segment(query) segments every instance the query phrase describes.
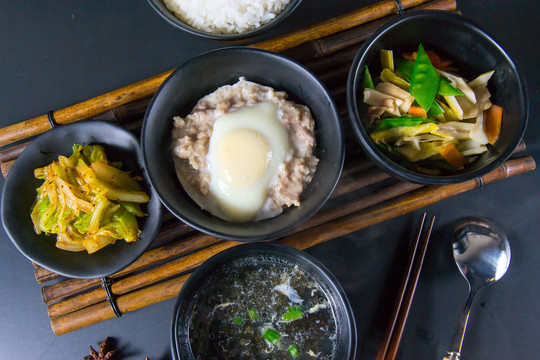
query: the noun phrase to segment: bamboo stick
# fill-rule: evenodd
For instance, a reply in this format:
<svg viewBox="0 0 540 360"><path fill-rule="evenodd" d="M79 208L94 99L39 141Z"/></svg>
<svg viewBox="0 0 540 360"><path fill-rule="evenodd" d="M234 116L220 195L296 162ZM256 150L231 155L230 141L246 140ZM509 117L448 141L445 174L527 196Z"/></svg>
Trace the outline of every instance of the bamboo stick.
<svg viewBox="0 0 540 360"><path fill-rule="evenodd" d="M58 110L54 112L54 118L57 124L66 124L86 119L99 114L123 104L147 97L153 94L164 80L174 71L170 70L165 72L96 97L68 107ZM0 129L0 147L44 132L50 129L50 125L48 121L47 115L42 115L35 118Z"/></svg>
<svg viewBox="0 0 540 360"><path fill-rule="evenodd" d="M162 219L162 225L156 239L152 242L151 247L154 248L160 246L173 239L178 239L196 230L180 221L168 211L164 211ZM47 282L62 276L47 269L37 266L34 272L36 280L39 284Z"/></svg>
<svg viewBox="0 0 540 360"><path fill-rule="evenodd" d="M96 116L96 119L115 120L120 122L137 120L142 123L142 119L139 118L148 104L153 93L161 83L173 70L171 70L156 76L60 110L54 113L55 120L60 124L66 124ZM366 24L359 23L357 27L334 35L312 41L293 49L287 55L293 57L298 61L330 54L354 44L358 44L363 41L380 26L393 17L388 17ZM49 129L48 116L44 115L27 121L0 129L0 147L25 138L36 135ZM0 169L5 178L16 158L29 142L0 151ZM456 8L455 0L434 0L409 10L414 11L427 9L452 10ZM338 88L332 94L339 97L345 93L344 88ZM322 74L322 81L332 81L332 84L339 82L335 79L330 79L328 75ZM23 129L30 122L46 122L46 126L42 124L36 124ZM127 126L132 130L138 130L139 124L131 124ZM346 73L341 70L339 78ZM264 44L253 44L264 48ZM346 65L338 68L347 69ZM339 57L334 61L341 61ZM372 6L378 6L378 2ZM313 26L324 26L320 24ZM155 90L151 90L154 85ZM423 2L428 0L419 0ZM282 41L278 39L274 41Z"/></svg>
<svg viewBox="0 0 540 360"><path fill-rule="evenodd" d="M268 40L251 45L253 47L261 48L276 52L280 52L307 42L313 40L331 35L383 17L397 13L398 9L397 4L394 0L384 0L351 12L293 32ZM403 7L408 8L420 5L429 0L401 0Z"/></svg>
<svg viewBox="0 0 540 360"><path fill-rule="evenodd" d="M315 226L336 218L403 194L416 189L421 186L407 183L398 183L336 209L324 210L293 232L297 232L311 226ZM378 169L372 168L373 164L369 162L360 162L344 170L340 182L331 197L340 196L390 178L387 174ZM100 280L93 281L73 279L69 281L46 286L42 290L42 296L45 304L51 304L67 297L100 285ZM111 277L120 277L149 266L160 261L165 261L180 255L181 244L171 244L166 248L152 250L162 252L158 260L151 262L147 260L158 257L154 255L150 256L146 253L130 267ZM35 272L37 283L42 283L60 276L46 269L38 267ZM514 154L526 150L526 145L522 140L515 149ZM172 214L168 213L167 219L174 218ZM161 232L155 242L160 242ZM201 248L210 244L200 244ZM185 226L190 229L187 225L177 224L181 227ZM180 233L185 232L181 228ZM330 217L327 213L332 214Z"/></svg>
<svg viewBox="0 0 540 360"><path fill-rule="evenodd" d="M400 199L396 199L380 204L374 208L349 215L322 225L316 226L283 239L280 242L303 250L321 243L350 233L380 222L385 221L453 196L477 188L479 183L475 180L458 184L427 187L416 191ZM117 297L117 303L122 313L132 311L162 301L175 297L188 277L188 274ZM58 317L51 320L51 326L56 335L60 335L115 317L107 302L102 302L83 309ZM527 156L522 158L507 161L497 169L482 177L484 185L486 184L532 170L536 167L533 157ZM198 261L204 260L201 256Z"/></svg>
<svg viewBox="0 0 540 360"><path fill-rule="evenodd" d="M189 276L185 275L118 297L117 304L121 313L125 313L139 309L143 307L173 298L177 295ZM52 320L51 325L53 331L56 335L60 335L115 317L108 302L102 302L97 304Z"/></svg>
<svg viewBox="0 0 540 360"><path fill-rule="evenodd" d="M111 285L111 292L116 295L121 295L132 291L158 282L179 274L192 271L203 263L207 259L225 250L241 244L240 242L223 241L186 256L177 259L123 279L118 280ZM47 311L51 319L89 306L107 300L107 295L104 288L100 287L91 291L48 306Z"/></svg>
<svg viewBox="0 0 540 360"><path fill-rule="evenodd" d="M347 215L360 210L399 196L421 187L421 185L401 182L388 187L367 196L346 204L336 209L331 209L322 212L312 219L308 221L287 235L290 235L309 228L314 227ZM49 312L53 316L59 316L65 311L73 311L79 309L75 304L79 303L87 307L90 302L99 300L100 298L96 297L91 300L93 295L88 297L84 294L85 303L78 299L68 299L63 304L51 306ZM115 292L113 287L113 294Z"/></svg>
<svg viewBox="0 0 540 360"><path fill-rule="evenodd" d="M303 30L251 45L253 47L274 51L282 51L304 42L333 34L391 14L396 12L397 6L394 0L385 0L350 13L320 23ZM161 84L175 69L171 69L162 73L71 106L55 111L54 118L58 124L65 124L90 118L127 103L147 97L153 94ZM0 129L0 147L40 134L50 129L47 115L42 115L37 117L15 124ZM403 7L407 8L421 4L429 0L402 0Z"/></svg>
<svg viewBox="0 0 540 360"><path fill-rule="evenodd" d="M77 310L79 306L86 306L97 298L96 292L90 295L82 294L80 298L73 298L61 300L96 287L101 284L99 278L93 281L86 279L71 279L66 281L42 287L42 300L49 305L48 311L53 317L61 315L63 311ZM217 243L221 239L199 234L181 241L177 244L172 244L144 253L135 263L118 273L114 274L110 278L118 278L153 265L160 262L169 260L186 253ZM389 188L364 198L360 198L337 209L329 209L319 213L300 227L290 232L290 234L300 231L305 228L318 225L372 205L416 188L415 185L405 183L403 187ZM354 184L358 188L366 187L378 182L381 176L382 171L376 170L367 174ZM116 294L114 285L112 291ZM383 173L385 178L389 176Z"/></svg>
<svg viewBox="0 0 540 360"><path fill-rule="evenodd" d="M12 160L15 160L24 150L30 143L31 142L26 142L8 148L0 151L0 162L4 162Z"/></svg>
<svg viewBox="0 0 540 360"><path fill-rule="evenodd" d="M156 249L145 252L134 263L117 273L111 275L111 278L118 278L170 259L193 252L200 249L217 243L222 240L203 234L199 233L183 240L168 244ZM47 304L51 304L59 300L78 293L101 284L100 279L95 279L95 283L91 283L89 279L70 279L63 282L43 287L42 292L43 301Z"/></svg>
<svg viewBox="0 0 540 360"><path fill-rule="evenodd" d="M289 49L284 50L283 54L302 62L303 61L314 59L331 54L348 47L359 47L358 45L366 40L381 26L387 22L397 17L394 13L377 20L367 22L361 25L324 37L305 42ZM455 0L434 0L415 7L409 8L407 12L412 12L422 10L433 10L454 11L457 5Z"/></svg>

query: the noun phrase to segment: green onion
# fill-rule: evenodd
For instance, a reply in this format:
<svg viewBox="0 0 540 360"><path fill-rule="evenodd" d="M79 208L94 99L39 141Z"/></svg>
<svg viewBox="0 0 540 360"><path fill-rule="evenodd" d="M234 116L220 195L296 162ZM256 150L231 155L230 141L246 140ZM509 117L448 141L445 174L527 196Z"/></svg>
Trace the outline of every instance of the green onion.
<svg viewBox="0 0 540 360"><path fill-rule="evenodd" d="M293 358L298 356L299 355L299 351L297 347L295 345L291 345L288 349L288 351L291 355Z"/></svg>
<svg viewBox="0 0 540 360"><path fill-rule="evenodd" d="M241 325L243 323L243 319L239 317L234 317L233 320L234 323L238 325Z"/></svg>
<svg viewBox="0 0 540 360"><path fill-rule="evenodd" d="M368 68L366 64L364 71L363 83L363 87L366 88L374 89L374 84Z"/></svg>
<svg viewBox="0 0 540 360"><path fill-rule="evenodd" d="M295 305L297 306L293 306L289 307L289 311L302 311L302 305Z"/></svg>
<svg viewBox="0 0 540 360"><path fill-rule="evenodd" d="M290 306L288 312L287 312L282 315L282 318L286 321L291 321L299 319L303 317L302 310L302 306L300 305L296 305L298 306Z"/></svg>
<svg viewBox="0 0 540 360"><path fill-rule="evenodd" d="M280 339L281 338L281 334L276 330L272 328L268 328L263 334L263 337L272 344L276 344Z"/></svg>
<svg viewBox="0 0 540 360"><path fill-rule="evenodd" d="M258 314L256 309L254 308L247 310L247 314L250 320L256 320L258 318Z"/></svg>

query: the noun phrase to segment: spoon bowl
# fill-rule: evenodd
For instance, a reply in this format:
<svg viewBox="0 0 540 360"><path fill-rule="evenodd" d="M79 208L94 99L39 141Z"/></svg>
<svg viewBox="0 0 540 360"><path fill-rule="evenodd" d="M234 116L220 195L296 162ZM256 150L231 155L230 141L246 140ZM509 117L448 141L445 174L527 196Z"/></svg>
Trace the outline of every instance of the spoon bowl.
<svg viewBox="0 0 540 360"><path fill-rule="evenodd" d="M460 316L452 341L444 360L459 360L463 341L472 303L476 292L481 288L500 279L506 272L510 263L511 253L508 240L505 234L497 225L490 221L482 218L466 218L458 224L453 235L453 253L458 268L469 284L469 296Z"/></svg>

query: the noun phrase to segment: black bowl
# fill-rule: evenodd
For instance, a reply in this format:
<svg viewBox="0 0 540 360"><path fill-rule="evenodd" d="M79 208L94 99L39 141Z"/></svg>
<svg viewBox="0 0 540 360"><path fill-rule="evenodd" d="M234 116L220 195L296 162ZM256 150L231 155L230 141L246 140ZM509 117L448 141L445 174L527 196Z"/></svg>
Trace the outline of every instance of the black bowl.
<svg viewBox="0 0 540 360"><path fill-rule="evenodd" d="M222 42L246 42L251 40L265 32L271 28L279 24L295 10L301 2L301 0L291 0L279 14L273 19L257 28L240 33L225 34L221 33L214 33L208 32L195 28L179 19L173 12L168 9L163 0L148 0L149 3L158 14L170 24L177 28L192 34L206 39L219 41Z"/></svg>
<svg viewBox="0 0 540 360"><path fill-rule="evenodd" d="M145 189L150 196L150 200L143 209L149 216L138 219L142 232L139 239L132 243L119 241L92 254L85 252L69 252L55 247L56 235L35 235L30 215L30 211L36 195L36 190L44 181L33 178L34 169L49 164L58 159L59 155L68 156L72 154L73 143L86 144L104 144L109 160L122 162L122 169L142 176L140 148L136 137L121 127L100 121L83 121L77 123L59 126L46 132L32 141L16 161L10 170L3 189L1 214L5 230L14 244L22 254L35 263L54 272L65 276L77 278L96 278L106 276L119 271L129 265L141 255L155 238L161 222L161 208L159 199L148 184Z"/></svg>
<svg viewBox="0 0 540 360"><path fill-rule="evenodd" d="M509 157L523 136L528 118L528 98L525 84L512 61L502 48L487 34L474 23L461 16L443 11L418 11L397 18L384 25L365 42L354 59L347 83L347 100L351 123L362 147L375 164L388 173L403 180L423 184L443 185L462 182L477 178L495 169ZM416 49L420 43L455 61L461 73L465 76L471 78L491 70L496 70L487 86L492 95L492 102L503 107L504 111L501 135L497 142L475 161L453 175L433 176L416 172L398 164L376 147L365 130L362 121L368 108L363 103L362 81L364 65L368 65L369 69L380 69L379 54L381 49L394 50L395 54Z"/></svg>
<svg viewBox="0 0 540 360"><path fill-rule="evenodd" d="M242 245L222 252L209 259L191 275L183 286L178 296L174 312L172 326L172 354L174 359L193 359L189 338L189 329L190 315L193 310L193 306L201 285L214 272L226 264L239 259L254 258L261 256L282 259L290 263L295 264L316 282L325 294L330 304L336 322L337 336L337 347L335 359L354 359L356 350L356 326L352 309L345 293L338 281L325 266L309 255L292 247L281 244L269 243L257 243Z"/></svg>
<svg viewBox="0 0 540 360"><path fill-rule="evenodd" d="M343 139L338 113L332 100L325 88L311 73L298 64L274 53L256 49L236 47L222 49L206 53L181 65L162 85L153 98L147 110L142 128L141 140L144 164L150 179L162 202L169 211L192 227L215 236L232 240L251 241L269 239L284 234L312 216L323 204L331 194L340 176L344 158ZM314 178L301 195L301 206L285 209L282 214L270 219L254 222L240 223L228 222L202 210L188 195L177 178L172 157L172 141L173 117L177 115L184 116L189 114L199 99L216 90L219 86L236 83L241 75L248 80L272 87L276 90L287 91L290 100L309 107L315 120L315 133L317 144L314 151L316 156L320 159Z"/></svg>

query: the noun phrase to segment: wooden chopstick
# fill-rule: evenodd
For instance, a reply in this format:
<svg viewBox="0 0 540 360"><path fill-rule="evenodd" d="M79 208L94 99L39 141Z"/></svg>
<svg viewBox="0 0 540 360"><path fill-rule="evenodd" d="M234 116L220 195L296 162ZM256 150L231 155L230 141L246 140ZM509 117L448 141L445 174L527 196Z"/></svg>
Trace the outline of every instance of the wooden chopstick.
<svg viewBox="0 0 540 360"><path fill-rule="evenodd" d="M426 217L426 213L424 213L419 224L406 272L401 285L397 301L394 308L392 319L385 336L383 345L376 357L377 360L394 360L396 356L397 352L412 302L428 245L435 218L435 216L431 217L427 230L423 231Z"/></svg>

